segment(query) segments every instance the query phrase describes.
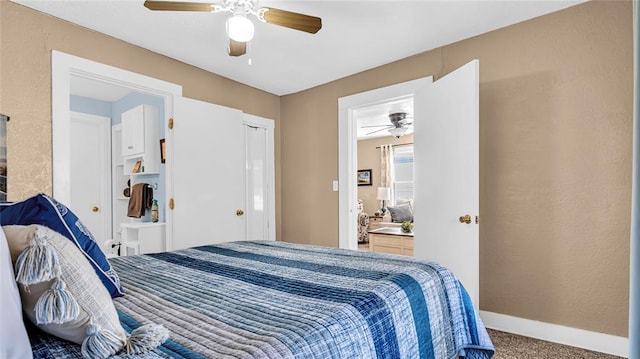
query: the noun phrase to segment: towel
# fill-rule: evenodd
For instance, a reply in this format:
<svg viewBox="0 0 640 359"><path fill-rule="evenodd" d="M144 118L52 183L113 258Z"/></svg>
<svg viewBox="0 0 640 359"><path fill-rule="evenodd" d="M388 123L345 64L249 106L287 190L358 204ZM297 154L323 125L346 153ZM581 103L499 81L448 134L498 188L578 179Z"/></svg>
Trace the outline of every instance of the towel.
<svg viewBox="0 0 640 359"><path fill-rule="evenodd" d="M130 196L129 200L127 216L134 218L139 218L145 214L145 209L150 209L152 205L153 201L153 188L146 183L139 183L133 185Z"/></svg>

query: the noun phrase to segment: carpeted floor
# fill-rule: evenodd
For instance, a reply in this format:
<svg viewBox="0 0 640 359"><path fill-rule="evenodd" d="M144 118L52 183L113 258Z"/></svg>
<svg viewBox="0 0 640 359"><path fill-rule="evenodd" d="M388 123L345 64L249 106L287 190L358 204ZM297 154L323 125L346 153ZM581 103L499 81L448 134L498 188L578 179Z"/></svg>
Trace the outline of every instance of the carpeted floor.
<svg viewBox="0 0 640 359"><path fill-rule="evenodd" d="M495 330L487 329L496 349L496 355L492 358L497 359L510 359L514 358L523 359L569 359L619 359L620 357L605 354L549 342Z"/></svg>

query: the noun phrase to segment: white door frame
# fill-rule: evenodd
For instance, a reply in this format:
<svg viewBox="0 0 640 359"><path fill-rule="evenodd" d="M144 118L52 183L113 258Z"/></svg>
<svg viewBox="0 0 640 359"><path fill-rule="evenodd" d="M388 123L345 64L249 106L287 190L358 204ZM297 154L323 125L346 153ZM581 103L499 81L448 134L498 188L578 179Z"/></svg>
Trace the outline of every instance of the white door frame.
<svg viewBox="0 0 640 359"><path fill-rule="evenodd" d="M356 109L382 103L395 99L412 96L415 91L432 83L434 79L430 76L398 84L372 90L344 97L338 98L339 110L338 126L339 130L339 248L357 249L357 224L355 213L357 202L357 184L356 180L357 162L357 145L356 122L352 112Z"/></svg>
<svg viewBox="0 0 640 359"><path fill-rule="evenodd" d="M102 159L99 174L103 189L100 195L100 207L99 211L102 225L101 231L113 238L111 220L112 216L111 195L112 186L111 182L111 118L102 116L72 111L70 114L70 122L72 116L77 120L95 123L98 127L100 132L100 137L104 140L101 145L99 157ZM102 247L103 243L98 243Z"/></svg>
<svg viewBox="0 0 640 359"><path fill-rule="evenodd" d="M164 98L165 116L161 125L166 126L169 118L173 116L173 97L182 96L182 86L114 67L61 52L52 49L52 104L53 196L62 203L70 203L70 103L69 99L71 94L70 87L71 76L77 76L131 89L131 90ZM166 176L166 191L167 197L163 203L169 203L168 198L172 191L172 183L171 176ZM171 236L172 230L170 220L167 224L167 250L171 249L172 240ZM168 157L171 152L171 140L166 142ZM168 158L166 173L171 173L171 162ZM165 213L167 213L167 208L165 204Z"/></svg>

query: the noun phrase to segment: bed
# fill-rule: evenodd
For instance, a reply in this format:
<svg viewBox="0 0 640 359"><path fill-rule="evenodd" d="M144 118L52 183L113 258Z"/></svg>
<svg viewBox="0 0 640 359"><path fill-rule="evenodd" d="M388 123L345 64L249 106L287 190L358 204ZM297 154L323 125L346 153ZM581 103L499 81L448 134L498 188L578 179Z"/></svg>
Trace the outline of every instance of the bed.
<svg viewBox="0 0 640 359"><path fill-rule="evenodd" d="M467 294L456 278L446 269L436 264L409 257L268 241L233 242L162 253L113 258L110 262L118 274L126 294L113 300L125 331L150 322L165 325L171 338L144 358L464 358L491 358L494 352L491 341ZM29 338L36 358L82 358L79 347L29 327Z"/></svg>

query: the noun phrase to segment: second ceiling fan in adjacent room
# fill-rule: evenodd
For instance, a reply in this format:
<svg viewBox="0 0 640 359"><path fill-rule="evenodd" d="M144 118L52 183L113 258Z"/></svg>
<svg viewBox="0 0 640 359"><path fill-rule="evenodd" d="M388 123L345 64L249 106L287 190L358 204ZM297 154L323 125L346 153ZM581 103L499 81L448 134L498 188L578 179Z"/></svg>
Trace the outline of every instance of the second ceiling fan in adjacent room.
<svg viewBox="0 0 640 359"><path fill-rule="evenodd" d="M398 138L405 134L411 127L413 123L408 121L412 117L408 117L406 112L396 112L388 115L390 120L391 124L387 125L374 125L362 126L362 128L367 128L384 127L366 134L369 135L386 130L392 135L397 138Z"/></svg>

